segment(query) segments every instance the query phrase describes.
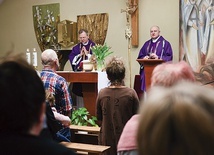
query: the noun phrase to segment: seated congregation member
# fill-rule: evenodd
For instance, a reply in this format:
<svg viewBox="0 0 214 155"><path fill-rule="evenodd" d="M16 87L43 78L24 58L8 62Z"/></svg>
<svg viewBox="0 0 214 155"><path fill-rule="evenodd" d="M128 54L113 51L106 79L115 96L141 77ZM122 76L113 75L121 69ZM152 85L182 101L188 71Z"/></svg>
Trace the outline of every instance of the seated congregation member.
<svg viewBox="0 0 214 155"><path fill-rule="evenodd" d="M46 91L46 99L50 106L54 115L54 116L56 119L57 120L61 123L62 123L63 126L68 127L69 127L69 126L71 123L71 121L69 117L65 115L58 113L55 107L55 99L53 95L47 90Z"/></svg>
<svg viewBox="0 0 214 155"><path fill-rule="evenodd" d="M140 110L139 123L138 129L137 140L139 150L139 154L154 155L209 155L214 154L214 101L214 90L210 88L201 86L191 82L181 82L167 89L163 87L157 86L152 87L148 95L146 100L142 106Z"/></svg>
<svg viewBox="0 0 214 155"><path fill-rule="evenodd" d="M55 98L55 107L58 113L65 115L70 117L71 115L72 105L72 101L68 87L66 80L62 77L56 73L56 72L59 67L59 62L58 57L55 51L51 49L46 49L48 50L43 51L41 55L41 59L43 67L42 71L41 72L41 78L44 84L45 89L49 90L54 96Z"/></svg>
<svg viewBox="0 0 214 155"><path fill-rule="evenodd" d="M45 102L46 106L46 112L45 110L46 117L45 121L43 125L43 128L40 134L41 138L42 137L48 138L52 140L56 140L57 142L59 141L55 139L57 138L57 132L64 127L62 125L59 121L58 122L54 116L53 112L48 102L47 101Z"/></svg>
<svg viewBox="0 0 214 155"><path fill-rule="evenodd" d="M152 74L151 80L152 86L158 86L169 87L173 86L176 83L180 81L188 81L193 82L195 81L194 74L191 67L185 62L181 61L177 63L163 63L155 67ZM117 147L118 155L138 155L136 138L137 136L137 130L138 126L139 114L136 114L127 122L122 133ZM126 140L129 139L128 141Z"/></svg>
<svg viewBox="0 0 214 155"><path fill-rule="evenodd" d="M126 124L123 130L118 143L117 148L117 155L138 155L136 140L137 139L136 136L138 124L139 114L134 114Z"/></svg>
<svg viewBox="0 0 214 155"><path fill-rule="evenodd" d="M179 61L181 62L173 63L163 63L159 65L156 66L153 71L151 79L151 86L154 86L158 85L162 86L169 87L173 85L177 82L184 81L184 80L187 81L195 82L195 77L192 69L188 63L184 61Z"/></svg>
<svg viewBox="0 0 214 155"><path fill-rule="evenodd" d="M5 155L49 155L74 155L73 151L53 141L39 136L43 126L45 119L45 90L42 82L40 78L34 68L28 64L26 60L19 55L8 55L0 59L0 96L1 100L0 105L0 111L1 115L0 120L0 144L1 148L0 150L0 154Z"/></svg>
<svg viewBox="0 0 214 155"><path fill-rule="evenodd" d="M67 141L65 142L70 142L71 134L69 126L71 123L71 121L69 117L64 115L57 112L54 106L55 106L55 99L53 95L47 90L46 91L46 102L47 106L46 111L47 122L47 126L52 136L52 138L58 142Z"/></svg>
<svg viewBox="0 0 214 155"><path fill-rule="evenodd" d="M107 76L110 82L110 86L107 87L100 90L97 99L96 103L97 107L97 116L100 126L101 124L101 129L99 135L99 140L98 140L100 145L106 145L112 147L105 153L108 155L113 155L117 154L117 144L118 142L123 129L126 123L133 115L137 113L139 105L139 100L137 95L134 89L124 86L125 70L126 70L123 62L121 58L116 57L112 57L106 66L106 70Z"/></svg>

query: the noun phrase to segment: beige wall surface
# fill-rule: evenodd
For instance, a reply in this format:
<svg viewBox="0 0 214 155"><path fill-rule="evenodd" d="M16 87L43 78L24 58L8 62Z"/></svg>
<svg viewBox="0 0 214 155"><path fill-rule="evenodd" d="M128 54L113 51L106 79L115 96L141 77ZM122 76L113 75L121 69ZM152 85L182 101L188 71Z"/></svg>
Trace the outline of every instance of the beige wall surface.
<svg viewBox="0 0 214 155"><path fill-rule="evenodd" d="M60 3L60 20L67 20L76 21L78 15L82 15L100 13L109 13L109 24L105 43L112 47L115 55L123 57L127 65L126 85L130 87L130 82L129 78L130 73L128 67L128 41L125 37L126 21L126 17L125 13L121 13L121 9L126 9L126 0L4 0L0 5L0 56L4 55L7 51L12 50L16 52L25 53L27 48L31 49L36 48L38 52L38 60L40 60L40 54L41 52L34 33L33 23L32 6L37 5ZM149 30L152 25L158 25L161 29L161 34L171 43L174 53L174 61L178 61L179 43L179 1L175 0L139 0L139 47L131 47L131 82L133 86L134 75L139 73L139 65L136 60L138 53L144 42L150 38ZM64 70L71 70L70 64L68 61ZM41 63L38 61L38 70L42 69Z"/></svg>

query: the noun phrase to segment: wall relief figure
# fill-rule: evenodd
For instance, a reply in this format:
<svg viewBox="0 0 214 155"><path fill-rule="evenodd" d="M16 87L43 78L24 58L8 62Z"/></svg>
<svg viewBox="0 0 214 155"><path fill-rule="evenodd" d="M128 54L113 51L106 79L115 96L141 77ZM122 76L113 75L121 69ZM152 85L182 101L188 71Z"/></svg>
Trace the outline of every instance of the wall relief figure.
<svg viewBox="0 0 214 155"><path fill-rule="evenodd" d="M57 26L60 21L60 15L59 17L60 11L60 7L59 3L57 3L55 4L39 5L33 6L33 19L34 27L36 38L42 52L43 51L48 48L55 49L56 49L58 45Z"/></svg>
<svg viewBox="0 0 214 155"><path fill-rule="evenodd" d="M78 15L77 18L77 24L78 32L81 29L87 29L90 34L90 39L92 40L97 44L99 44L103 45L105 41L107 33L108 25L108 20L109 18L107 13L102 13L98 14L82 15Z"/></svg>
<svg viewBox="0 0 214 155"><path fill-rule="evenodd" d="M78 39L77 32L77 23L72 21L66 20L62 21L58 24L58 42L62 49L63 48L70 48L74 46L78 41L76 40Z"/></svg>

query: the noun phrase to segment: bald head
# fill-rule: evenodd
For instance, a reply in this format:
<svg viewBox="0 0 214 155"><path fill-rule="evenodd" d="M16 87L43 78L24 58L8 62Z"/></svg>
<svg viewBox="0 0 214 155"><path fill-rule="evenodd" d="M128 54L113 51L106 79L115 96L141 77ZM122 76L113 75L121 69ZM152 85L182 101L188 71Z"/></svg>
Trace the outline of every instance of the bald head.
<svg viewBox="0 0 214 155"><path fill-rule="evenodd" d="M159 37L160 35L160 28L157 26L152 26L150 29L150 35L152 39L155 39Z"/></svg>
<svg viewBox="0 0 214 155"><path fill-rule="evenodd" d="M150 29L150 30L153 29L157 29L159 32L160 30L159 26L155 25L153 25Z"/></svg>
<svg viewBox="0 0 214 155"><path fill-rule="evenodd" d="M51 49L46 49L48 50L43 51L41 55L42 64L45 66L54 66L52 65L56 64L58 68L59 66L59 64L58 57L55 51Z"/></svg>

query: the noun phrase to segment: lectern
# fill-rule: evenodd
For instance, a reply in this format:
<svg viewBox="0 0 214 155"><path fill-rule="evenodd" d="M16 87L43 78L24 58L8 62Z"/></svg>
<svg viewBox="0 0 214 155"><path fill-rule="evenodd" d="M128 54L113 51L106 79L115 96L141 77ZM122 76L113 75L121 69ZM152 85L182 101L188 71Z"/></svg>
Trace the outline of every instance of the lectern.
<svg viewBox="0 0 214 155"><path fill-rule="evenodd" d="M151 83L151 78L153 70L156 66L164 62L164 60L160 59L137 59L138 62L144 66L145 79L146 87L147 91L150 87Z"/></svg>

